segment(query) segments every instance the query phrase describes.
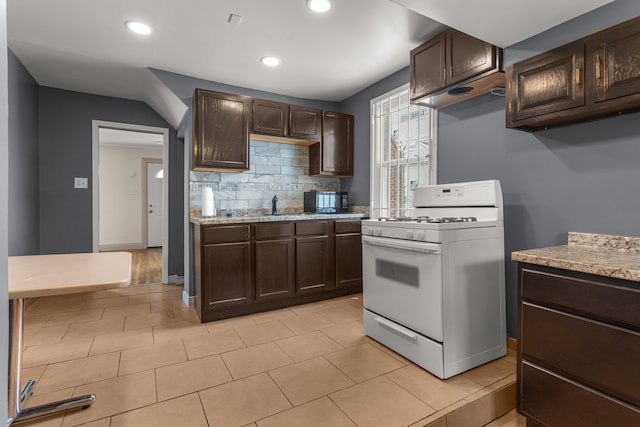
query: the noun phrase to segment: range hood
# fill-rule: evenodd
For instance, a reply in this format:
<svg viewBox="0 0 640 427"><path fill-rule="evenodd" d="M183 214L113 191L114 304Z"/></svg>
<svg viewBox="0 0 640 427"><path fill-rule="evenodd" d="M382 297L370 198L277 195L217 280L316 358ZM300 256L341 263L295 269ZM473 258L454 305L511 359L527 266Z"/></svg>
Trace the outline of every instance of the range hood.
<svg viewBox="0 0 640 427"><path fill-rule="evenodd" d="M500 69L486 75L470 79L464 82L460 83L419 99L415 103L436 108L441 108L467 100L483 94L490 93L494 95L504 97L505 95L505 86L506 82L504 70Z"/></svg>

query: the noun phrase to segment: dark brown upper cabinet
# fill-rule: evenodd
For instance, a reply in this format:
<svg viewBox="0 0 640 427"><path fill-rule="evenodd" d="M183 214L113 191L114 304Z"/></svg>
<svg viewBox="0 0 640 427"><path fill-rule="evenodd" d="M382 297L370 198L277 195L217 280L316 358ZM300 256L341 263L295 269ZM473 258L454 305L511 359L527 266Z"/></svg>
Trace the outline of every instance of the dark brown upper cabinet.
<svg viewBox="0 0 640 427"><path fill-rule="evenodd" d="M579 122L640 109L640 21L639 17L515 64L507 68L507 98L506 127L532 131Z"/></svg>
<svg viewBox="0 0 640 427"><path fill-rule="evenodd" d="M323 111L322 130L322 141L309 147L309 174L317 176L331 176L338 177L353 176L354 164L353 158L354 154L354 117L351 115L333 112Z"/></svg>
<svg viewBox="0 0 640 427"><path fill-rule="evenodd" d="M629 22L598 33L587 40L587 53L589 62L593 67L593 77L590 81L589 87L594 103L604 103L640 93L640 19L635 19Z"/></svg>
<svg viewBox="0 0 640 427"><path fill-rule="evenodd" d="M196 89L193 98L193 157L192 169L199 170L244 171L249 170L249 133L251 102L251 98L249 97Z"/></svg>
<svg viewBox="0 0 640 427"><path fill-rule="evenodd" d="M252 134L262 135L266 135L279 138L289 138L298 141L306 140L311 142L308 145L314 142L319 142L321 138L321 131L322 111L317 109L293 105L272 101L257 99L253 99L252 104ZM291 141L276 139L272 139L276 141L286 143ZM255 139L266 139L259 137ZM267 137L266 140L273 140Z"/></svg>
<svg viewBox="0 0 640 427"><path fill-rule="evenodd" d="M287 136L288 124L289 116L288 111L289 105L272 101L257 99L252 99L252 133L257 133L283 137Z"/></svg>
<svg viewBox="0 0 640 427"><path fill-rule="evenodd" d="M501 51L493 45L453 29L448 29L414 49L410 52L410 85L411 103L419 102L438 107L442 107L484 93L493 88L504 87L504 76L501 70ZM465 89L459 90L454 87L465 82Z"/></svg>
<svg viewBox="0 0 640 427"><path fill-rule="evenodd" d="M323 110L293 105L289 105L289 137L316 141L320 141L322 134L322 111Z"/></svg>
<svg viewBox="0 0 640 427"><path fill-rule="evenodd" d="M583 74L585 53L584 48L584 42L573 43L543 54L529 60L518 63L507 70L507 78L509 82L507 104L508 116L512 123L529 118L562 111L585 105L585 95Z"/></svg>

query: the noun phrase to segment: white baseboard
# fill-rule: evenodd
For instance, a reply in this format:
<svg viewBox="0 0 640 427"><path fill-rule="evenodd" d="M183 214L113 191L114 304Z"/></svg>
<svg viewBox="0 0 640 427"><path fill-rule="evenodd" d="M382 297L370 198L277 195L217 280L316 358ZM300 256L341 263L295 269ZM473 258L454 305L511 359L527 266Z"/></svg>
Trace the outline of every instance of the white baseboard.
<svg viewBox="0 0 640 427"><path fill-rule="evenodd" d="M195 297L190 297L186 291L183 291L183 303L187 306L192 308L195 307Z"/></svg>
<svg viewBox="0 0 640 427"><path fill-rule="evenodd" d="M147 249L143 243L125 243L121 244L99 245L99 251L113 251L130 250L134 250Z"/></svg>

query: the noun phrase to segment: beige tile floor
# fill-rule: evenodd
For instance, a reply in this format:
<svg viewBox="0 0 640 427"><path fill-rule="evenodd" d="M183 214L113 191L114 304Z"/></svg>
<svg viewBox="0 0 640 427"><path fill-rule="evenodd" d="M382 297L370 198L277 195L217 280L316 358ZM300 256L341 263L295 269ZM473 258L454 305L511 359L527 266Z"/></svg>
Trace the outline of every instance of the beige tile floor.
<svg viewBox="0 0 640 427"><path fill-rule="evenodd" d="M193 310L184 306L181 300L182 287L167 285L142 285L114 290L66 296L42 298L29 304L25 318L25 341L23 381L32 378L38 382L26 406L88 393L95 393L98 400L88 409L31 423L30 426L63 427L80 425L95 427L152 426L254 426L473 426L490 425L494 427L524 426L524 420L512 410L515 398L515 356L511 353L505 357L444 381L440 380L364 335L362 324L362 297L358 295L200 325Z"/></svg>

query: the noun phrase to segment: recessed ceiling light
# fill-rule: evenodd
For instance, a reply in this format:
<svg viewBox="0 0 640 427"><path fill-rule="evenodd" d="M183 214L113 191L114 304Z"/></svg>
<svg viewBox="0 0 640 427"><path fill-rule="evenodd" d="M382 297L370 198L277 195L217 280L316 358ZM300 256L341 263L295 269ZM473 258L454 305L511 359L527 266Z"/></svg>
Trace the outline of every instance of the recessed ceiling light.
<svg viewBox="0 0 640 427"><path fill-rule="evenodd" d="M331 2L328 0L307 0L307 4L310 9L315 12L319 13L323 13L328 11L331 7Z"/></svg>
<svg viewBox="0 0 640 427"><path fill-rule="evenodd" d="M147 25L143 23L136 21L127 21L126 23L125 21L125 26L130 30L136 33L144 35L147 35L151 33L151 28Z"/></svg>
<svg viewBox="0 0 640 427"><path fill-rule="evenodd" d="M260 59L261 62L265 65L273 67L277 66L280 64L280 60L278 58L271 56L265 56Z"/></svg>

